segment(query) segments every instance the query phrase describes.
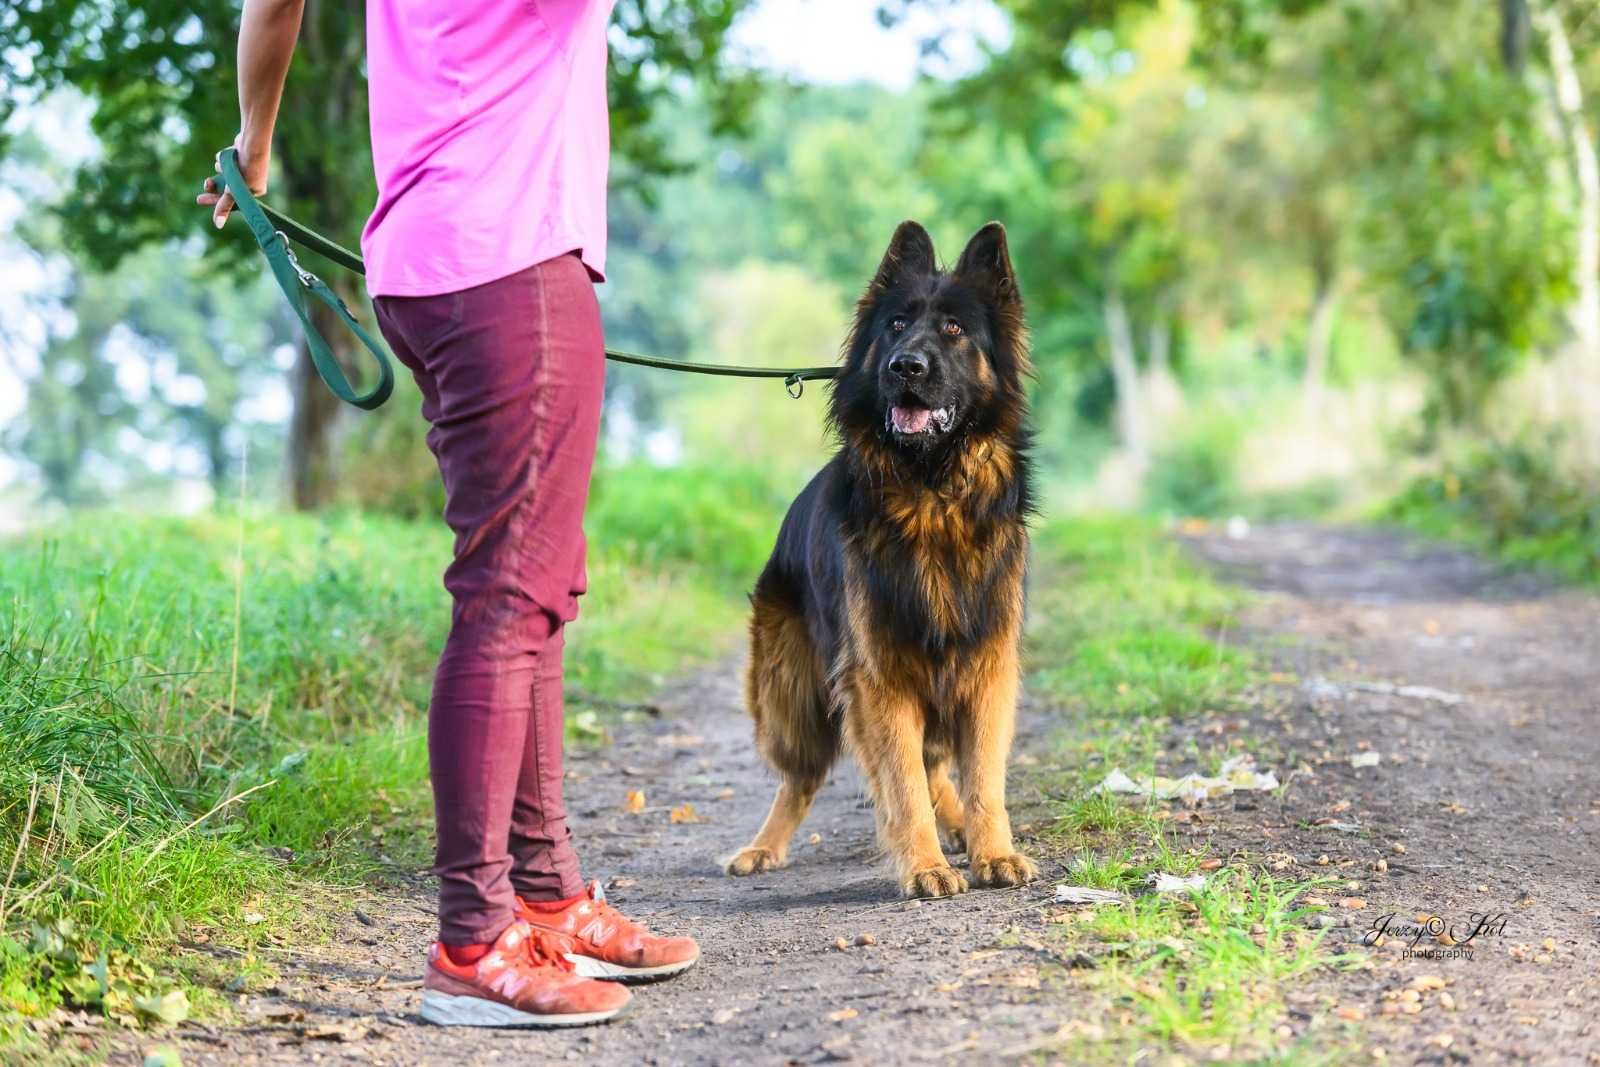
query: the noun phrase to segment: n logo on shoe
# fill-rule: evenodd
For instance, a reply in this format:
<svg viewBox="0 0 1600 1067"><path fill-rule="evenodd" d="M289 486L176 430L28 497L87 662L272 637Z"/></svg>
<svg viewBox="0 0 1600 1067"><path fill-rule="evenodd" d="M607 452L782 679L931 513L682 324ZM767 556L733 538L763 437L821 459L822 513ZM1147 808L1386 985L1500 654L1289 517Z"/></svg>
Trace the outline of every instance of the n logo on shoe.
<svg viewBox="0 0 1600 1067"><path fill-rule="evenodd" d="M580 939L589 941L597 946L602 946L614 932L615 927L604 923L599 918L595 918L578 931L577 935Z"/></svg>
<svg viewBox="0 0 1600 1067"><path fill-rule="evenodd" d="M527 982L526 976L519 974L514 968L507 968L498 972L488 979L487 984L490 990L510 1001L514 1001Z"/></svg>

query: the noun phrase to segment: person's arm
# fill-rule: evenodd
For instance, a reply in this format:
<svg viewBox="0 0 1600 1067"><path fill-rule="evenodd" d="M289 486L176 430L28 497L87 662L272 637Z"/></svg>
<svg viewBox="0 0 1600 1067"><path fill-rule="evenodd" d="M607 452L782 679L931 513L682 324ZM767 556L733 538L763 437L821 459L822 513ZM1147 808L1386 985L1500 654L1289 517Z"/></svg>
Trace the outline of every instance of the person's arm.
<svg viewBox="0 0 1600 1067"><path fill-rule="evenodd" d="M282 96L284 83L302 20L304 0L245 0L241 21L237 57L241 126L235 141L241 173L251 191L259 196L266 191L273 131ZM214 225L221 229L234 205L233 197L208 177L196 202L212 208Z"/></svg>

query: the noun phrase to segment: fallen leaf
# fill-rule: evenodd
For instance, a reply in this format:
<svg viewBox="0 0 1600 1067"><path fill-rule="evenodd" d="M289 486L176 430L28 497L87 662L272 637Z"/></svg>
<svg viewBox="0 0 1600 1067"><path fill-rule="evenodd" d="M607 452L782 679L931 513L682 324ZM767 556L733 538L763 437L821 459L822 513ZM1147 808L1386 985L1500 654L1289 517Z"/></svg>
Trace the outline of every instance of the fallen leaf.
<svg viewBox="0 0 1600 1067"><path fill-rule="evenodd" d="M1349 1021L1362 1021L1367 1017L1367 1013L1365 1009L1357 1006L1347 1006L1337 1009L1335 1014L1340 1018Z"/></svg>
<svg viewBox="0 0 1600 1067"><path fill-rule="evenodd" d="M1426 974L1414 977L1410 984L1414 990L1424 991L1443 990L1448 983L1442 976Z"/></svg>
<svg viewBox="0 0 1600 1067"><path fill-rule="evenodd" d="M1155 872L1150 875L1150 883L1156 893L1196 891L1204 888L1205 882L1205 876L1196 874L1188 877L1180 877L1164 872Z"/></svg>
<svg viewBox="0 0 1600 1067"><path fill-rule="evenodd" d="M1121 904L1123 900L1120 893L1108 890L1059 884L1055 888L1054 902L1073 904L1098 904L1102 903Z"/></svg>
<svg viewBox="0 0 1600 1067"><path fill-rule="evenodd" d="M836 1023L846 1021L850 1019L856 1018L859 1014L858 1010L852 1007L847 1007L831 1013L827 1016L828 1020Z"/></svg>
<svg viewBox="0 0 1600 1067"><path fill-rule="evenodd" d="M643 790L629 790L626 795L624 810L630 813L638 813L642 811L647 803Z"/></svg>
<svg viewBox="0 0 1600 1067"><path fill-rule="evenodd" d="M1352 754L1350 758L1351 767L1359 769L1378 766L1381 761L1381 754L1373 751Z"/></svg>
<svg viewBox="0 0 1600 1067"><path fill-rule="evenodd" d="M182 989L170 991L160 996L152 995L134 998L133 1006L140 1015L151 1018L168 1025L174 1025L185 1020L188 1016L190 1007L186 994Z"/></svg>
<svg viewBox="0 0 1600 1067"><path fill-rule="evenodd" d="M822 835L817 832L812 832L808 838L808 843L812 845L820 845L823 841Z"/></svg>
<svg viewBox="0 0 1600 1067"><path fill-rule="evenodd" d="M724 1025L734 1019L736 1012L732 1009L723 1009L714 1013L710 1021L715 1025Z"/></svg>
<svg viewBox="0 0 1600 1067"><path fill-rule="evenodd" d="M637 885L637 880L630 877L616 877L611 882L611 888L616 889L623 889L633 887Z"/></svg>
<svg viewBox="0 0 1600 1067"><path fill-rule="evenodd" d="M1340 900L1340 907L1350 910L1357 910L1364 909L1367 903L1363 898L1347 897Z"/></svg>
<svg viewBox="0 0 1600 1067"><path fill-rule="evenodd" d="M262 913L255 911L244 912L242 919L246 925L257 925L265 922L265 917Z"/></svg>
<svg viewBox="0 0 1600 1067"><path fill-rule="evenodd" d="M1210 871L1219 869L1222 865L1222 860L1213 858L1202 861L1197 865L1199 869L1205 871Z"/></svg>
<svg viewBox="0 0 1600 1067"><path fill-rule="evenodd" d="M849 942L842 936L837 938L833 944L834 948L839 951L847 951L850 947Z"/></svg>
<svg viewBox="0 0 1600 1067"><path fill-rule="evenodd" d="M858 935L854 940L854 944L858 947L872 946L877 944L877 939L871 932L866 932Z"/></svg>
<svg viewBox="0 0 1600 1067"><path fill-rule="evenodd" d="M731 799L736 795L734 789L730 788L725 788L716 793L716 799L721 800Z"/></svg>
<svg viewBox="0 0 1600 1067"><path fill-rule="evenodd" d="M952 982L941 983L935 987L937 992L946 993L951 993L960 989L964 983L960 979Z"/></svg>
<svg viewBox="0 0 1600 1067"><path fill-rule="evenodd" d="M703 743L704 739L696 735L678 733L661 735L656 738L656 743L662 747L682 748L697 747Z"/></svg>
<svg viewBox="0 0 1600 1067"><path fill-rule="evenodd" d="M341 1042L359 1041L367 1036L368 1027L359 1023L330 1023L306 1028L302 1035L309 1040Z"/></svg>

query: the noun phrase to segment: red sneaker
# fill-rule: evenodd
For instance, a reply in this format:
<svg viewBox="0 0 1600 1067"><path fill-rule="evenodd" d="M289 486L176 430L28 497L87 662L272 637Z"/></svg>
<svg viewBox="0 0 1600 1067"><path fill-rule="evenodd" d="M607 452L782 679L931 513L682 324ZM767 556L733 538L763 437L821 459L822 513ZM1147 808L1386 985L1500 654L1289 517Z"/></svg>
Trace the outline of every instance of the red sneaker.
<svg viewBox="0 0 1600 1067"><path fill-rule="evenodd" d="M521 921L513 923L475 964L457 965L437 941L431 946L420 1015L425 1021L439 1025L501 1027L571 1027L607 1021L625 1009L632 995L613 983L596 981L578 974L563 952L564 943L537 932Z"/></svg>
<svg viewBox="0 0 1600 1067"><path fill-rule="evenodd" d="M585 894L572 900L547 904L517 899L517 916L539 931L563 935L567 940L566 954L580 976L624 981L663 978L683 972L698 962L699 949L693 938L654 936L640 924L631 921L607 903L600 881L593 881Z"/></svg>

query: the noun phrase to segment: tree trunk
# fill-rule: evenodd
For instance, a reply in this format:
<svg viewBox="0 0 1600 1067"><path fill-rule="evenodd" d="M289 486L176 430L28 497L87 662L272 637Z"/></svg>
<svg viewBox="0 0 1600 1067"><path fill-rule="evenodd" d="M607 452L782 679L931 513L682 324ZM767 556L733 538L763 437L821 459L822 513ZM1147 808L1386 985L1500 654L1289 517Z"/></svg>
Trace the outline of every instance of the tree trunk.
<svg viewBox="0 0 1600 1067"><path fill-rule="evenodd" d="M1330 258L1318 254L1313 260L1313 302L1307 331L1306 358L1302 388L1303 396L1307 402L1313 404L1320 399L1327 377L1337 300L1336 273Z"/></svg>
<svg viewBox="0 0 1600 1067"><path fill-rule="evenodd" d="M1144 415L1149 434L1152 439L1159 437L1163 426L1177 416L1184 406L1182 392L1171 366L1172 328L1173 319L1170 299L1164 297L1156 302L1147 334L1147 369L1143 385Z"/></svg>
<svg viewBox="0 0 1600 1067"><path fill-rule="evenodd" d="M1107 287L1103 302L1103 314L1106 328L1111 367L1116 394L1116 425L1121 442L1135 458L1141 461L1148 455L1149 441L1144 415L1141 387L1134 340L1125 303L1118 285Z"/></svg>
<svg viewBox="0 0 1600 1067"><path fill-rule="evenodd" d="M361 5L308 0L302 19L296 66L320 69L325 75L315 100L299 100L300 116L315 115L318 128L347 136L346 131L365 130L364 24ZM336 485L339 426L344 407L321 382L302 339L290 375L294 407L287 446L287 468L291 503L299 510L312 510L331 502ZM350 244L367 204L352 195L363 183L353 183L341 169L338 154L319 144L296 151L296 143L286 142L276 154L282 168L283 192L296 217L317 229ZM333 312L312 300L312 320L347 373L353 375L357 344ZM336 267L321 275L354 309L360 306L361 283ZM290 118L284 116L279 127L286 138L294 136ZM318 271L315 261L306 265Z"/></svg>
<svg viewBox="0 0 1600 1067"><path fill-rule="evenodd" d="M1508 72L1519 78L1525 70L1530 34L1530 25L1527 0L1500 0L1501 20L1499 42L1502 61Z"/></svg>
<svg viewBox="0 0 1600 1067"><path fill-rule="evenodd" d="M1547 2L1534 9L1533 17L1546 39L1556 113L1567 141L1577 193L1577 254L1575 266L1576 301L1571 311L1572 324L1586 361L1600 360L1600 160L1585 118L1582 89L1572 51L1557 8Z"/></svg>
<svg viewBox="0 0 1600 1067"><path fill-rule="evenodd" d="M294 404L287 445L287 468L291 503L297 510L313 510L331 502L336 484L336 446L340 403L317 374L306 342L302 339L297 346L296 360L291 372L291 388ZM348 345L343 324L334 313L319 302L311 302L313 322L345 364Z"/></svg>
<svg viewBox="0 0 1600 1067"><path fill-rule="evenodd" d="M1147 351L1149 370L1152 376L1165 376L1170 374L1171 323L1163 311L1158 310L1148 329Z"/></svg>

